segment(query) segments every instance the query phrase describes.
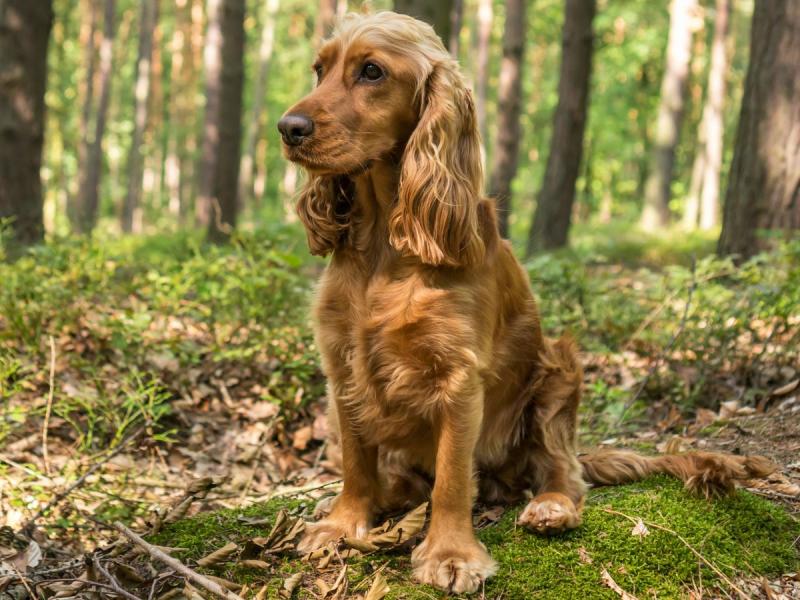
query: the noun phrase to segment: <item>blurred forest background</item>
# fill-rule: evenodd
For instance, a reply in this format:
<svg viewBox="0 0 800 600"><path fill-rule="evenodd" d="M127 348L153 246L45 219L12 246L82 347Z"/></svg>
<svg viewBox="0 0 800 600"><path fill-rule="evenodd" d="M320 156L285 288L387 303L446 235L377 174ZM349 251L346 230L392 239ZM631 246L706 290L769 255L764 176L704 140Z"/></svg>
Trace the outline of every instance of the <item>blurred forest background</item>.
<svg viewBox="0 0 800 600"><path fill-rule="evenodd" d="M502 225L523 253L565 246L570 224L623 223L651 231L679 224L683 230L716 231L726 214L721 250L748 256L756 252L755 229L789 230L800 226L797 93L797 16L792 2L756 2L749 0L701 0L647 1L473 0L366 2L286 0L56 0L31 3L4 2L3 81L4 157L0 218L13 218L21 242L41 240L43 230L56 237L73 232L140 233L204 227L219 241L231 227L292 220L291 199L302 175L282 158L275 125L282 112L314 84L310 68L316 48L345 11L395 9L431 20L461 63L474 88L485 147L488 193L498 199ZM42 133L41 194L35 181ZM737 139L740 146L737 166L730 177ZM745 86L748 63L754 72ZM775 19L784 33L771 30Z"/></svg>
<svg viewBox="0 0 800 600"><path fill-rule="evenodd" d="M586 354L582 441L663 451L698 447L766 454L778 461L794 487L781 488L783 496L800 497L800 170L800 1L788 0L371 0L0 0L0 528L39 532L46 560L78 554L116 535L102 524L117 519L142 527L183 499L182 490L198 477L219 477L222 484L193 498L203 509L245 505L330 481L325 462L324 384L308 321L309 298L324 261L309 256L292 201L304 175L282 158L276 121L315 84L311 66L316 49L345 11L394 9L428 19L460 62L474 90L484 141L487 193L497 198L501 223L530 275L548 334L572 331Z"/></svg>

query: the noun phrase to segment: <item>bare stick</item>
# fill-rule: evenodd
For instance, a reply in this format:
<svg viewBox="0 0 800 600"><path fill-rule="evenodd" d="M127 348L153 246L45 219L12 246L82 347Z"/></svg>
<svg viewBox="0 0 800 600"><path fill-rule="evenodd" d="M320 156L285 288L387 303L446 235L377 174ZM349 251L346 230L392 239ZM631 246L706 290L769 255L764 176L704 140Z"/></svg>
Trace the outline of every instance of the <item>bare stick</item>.
<svg viewBox="0 0 800 600"><path fill-rule="evenodd" d="M140 428L128 436L111 452L87 469L85 473L81 476L67 488L58 494L32 517L28 520L22 528L22 531L28 531L32 528L36 521L57 505L73 491L84 483L86 479L107 462L118 454L132 441L138 437L144 432L144 428Z"/></svg>
<svg viewBox="0 0 800 600"><path fill-rule="evenodd" d="M51 358L50 362L49 385L49 389L45 415L42 431L42 455L45 472L49 477L50 471L48 447L48 432L52 408L54 392L54 382L56 355L56 351L55 342L53 336L49 336L50 352Z"/></svg>
<svg viewBox="0 0 800 600"><path fill-rule="evenodd" d="M96 570L109 582L115 593L124 597L130 600L140 600L142 599L130 593L123 589L109 571L104 568L97 556L93 556L93 563Z"/></svg>
<svg viewBox="0 0 800 600"><path fill-rule="evenodd" d="M191 581L217 596L226 600L243 600L240 596L228 590L225 590L222 586L191 569L179 561L144 540L138 535L121 523L117 522L114 525L120 533L121 533L134 543L147 551L152 558L165 564Z"/></svg>
<svg viewBox="0 0 800 600"><path fill-rule="evenodd" d="M724 581L728 585L734 590L739 593L742 598L746 599L751 597L737 586L720 570L691 545L688 541L675 531L659 524L641 520L645 525L665 532L673 535L680 541L699 559ZM624 513L608 508L601 509L607 513L623 517L636 524L638 519Z"/></svg>

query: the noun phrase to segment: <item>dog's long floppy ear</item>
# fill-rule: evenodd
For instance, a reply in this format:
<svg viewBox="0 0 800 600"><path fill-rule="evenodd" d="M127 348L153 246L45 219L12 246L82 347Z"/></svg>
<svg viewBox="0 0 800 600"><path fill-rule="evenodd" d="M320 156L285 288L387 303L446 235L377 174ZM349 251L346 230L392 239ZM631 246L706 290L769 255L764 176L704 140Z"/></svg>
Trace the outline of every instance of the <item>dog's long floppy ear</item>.
<svg viewBox="0 0 800 600"><path fill-rule="evenodd" d="M337 248L346 239L350 224L350 213L352 206L352 181L345 177L323 177L310 175L299 195L296 207L299 218L305 227L309 249L313 255L325 256Z"/></svg>
<svg viewBox="0 0 800 600"><path fill-rule="evenodd" d="M409 140L402 158L398 201L390 219L390 241L397 250L406 255L414 255L429 265L466 266L482 262L485 251L478 220L478 204L482 181L480 142L474 105L470 93L464 84L454 62L444 61L436 65L425 83L421 98L420 120Z"/></svg>

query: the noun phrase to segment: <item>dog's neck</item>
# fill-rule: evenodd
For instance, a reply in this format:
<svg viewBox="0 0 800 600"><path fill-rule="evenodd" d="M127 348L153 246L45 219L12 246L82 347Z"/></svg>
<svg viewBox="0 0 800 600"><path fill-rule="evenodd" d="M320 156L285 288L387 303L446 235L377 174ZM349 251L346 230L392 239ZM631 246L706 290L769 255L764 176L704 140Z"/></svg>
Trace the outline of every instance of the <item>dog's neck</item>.
<svg viewBox="0 0 800 600"><path fill-rule="evenodd" d="M399 164L381 160L372 163L369 169L353 177L353 181L355 190L351 215L350 247L365 259L371 262L390 256L394 253L389 241L389 218L396 200L400 176Z"/></svg>

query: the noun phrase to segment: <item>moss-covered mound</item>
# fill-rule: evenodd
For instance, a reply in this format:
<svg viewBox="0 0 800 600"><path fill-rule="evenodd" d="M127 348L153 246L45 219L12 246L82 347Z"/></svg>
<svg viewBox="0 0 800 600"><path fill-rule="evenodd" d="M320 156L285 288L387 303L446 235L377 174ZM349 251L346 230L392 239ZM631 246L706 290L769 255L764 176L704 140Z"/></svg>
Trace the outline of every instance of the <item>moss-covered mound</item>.
<svg viewBox="0 0 800 600"><path fill-rule="evenodd" d="M604 569L622 589L641 598L674 598L684 596L693 588L728 587L715 569L731 579L740 576L778 575L797 569L800 564L796 542L800 532L800 524L782 509L749 493L739 492L730 498L710 502L690 496L674 480L658 477L639 484L593 490L588 498L583 524L577 530L551 538L538 537L514 526L519 507L509 511L496 523L482 529L478 534L500 565L499 573L486 585L486 598L522 599L619 598L603 581ZM203 514L168 527L153 540L159 544L188 549L182 558L197 558L231 541L242 543L255 536L264 536L271 525L251 525L246 522L259 517L271 518L281 508L303 510L299 502L273 502L262 506ZM415 585L410 580L409 553L377 553L349 561L350 590L366 591L368 576L383 565L391 590L387 598L437 598L442 595L432 589ZM239 582L268 582L275 598L285 576L302 571L307 574L294 597L312 598L313 581L319 576L311 565L297 558L274 558L271 570L247 569L232 563L207 571ZM641 518L647 530L634 533L635 523Z"/></svg>

